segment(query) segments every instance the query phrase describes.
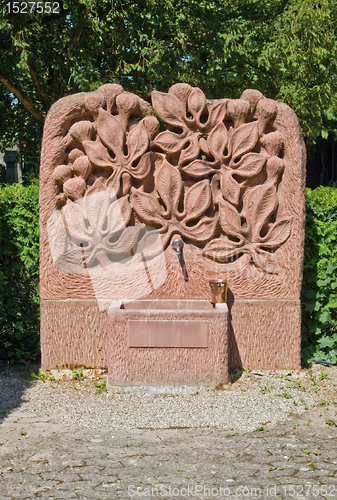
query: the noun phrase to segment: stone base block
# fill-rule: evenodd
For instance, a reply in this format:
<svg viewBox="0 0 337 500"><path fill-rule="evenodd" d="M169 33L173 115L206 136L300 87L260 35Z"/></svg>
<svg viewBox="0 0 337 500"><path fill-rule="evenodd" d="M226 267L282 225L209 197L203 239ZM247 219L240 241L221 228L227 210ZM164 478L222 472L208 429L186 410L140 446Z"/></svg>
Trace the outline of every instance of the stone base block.
<svg viewBox="0 0 337 500"><path fill-rule="evenodd" d="M151 305L152 310L121 310L108 315L107 311L100 311L96 300L73 300L42 300L41 305L41 339L42 369L85 367L109 369L113 379L124 381L131 375L135 381L140 376L142 368L147 363L151 364L151 352L156 354L153 367L148 370L152 377L161 370L167 374L175 369L173 364L174 350L182 368L182 373L190 373L191 379L202 375L205 363L214 362L213 372L207 371L207 379L219 380L227 377L227 371L243 366L248 369L254 368L269 369L300 369L301 331L301 306L299 300L238 300L229 303L229 312L221 316L215 310L199 309L208 301L188 301L196 308L184 316L184 301L139 301L138 308ZM198 347L128 347L127 326L127 318L144 321L144 313L160 321L173 320L207 322L212 318L208 339L213 344L208 344L208 348ZM216 336L217 322L222 322L222 331L226 332L228 327L228 340L225 334L221 341ZM162 368L163 356L171 349L172 355L169 364ZM164 314L161 302L170 302L174 309ZM199 342L202 342L202 332L199 331ZM180 377L176 373L173 377ZM136 363L133 369L132 362Z"/></svg>

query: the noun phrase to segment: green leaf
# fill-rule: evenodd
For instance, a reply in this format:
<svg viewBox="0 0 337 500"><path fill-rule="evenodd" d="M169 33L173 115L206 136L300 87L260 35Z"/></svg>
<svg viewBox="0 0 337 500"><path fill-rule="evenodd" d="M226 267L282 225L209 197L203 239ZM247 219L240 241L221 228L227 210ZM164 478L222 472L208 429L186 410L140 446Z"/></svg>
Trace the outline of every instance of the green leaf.
<svg viewBox="0 0 337 500"><path fill-rule="evenodd" d="M330 337L326 336L322 336L318 341L318 343L321 348L325 348L327 347L332 348L335 344L336 343L334 339Z"/></svg>
<svg viewBox="0 0 337 500"><path fill-rule="evenodd" d="M325 311L320 315L319 320L324 324L331 320L331 316L329 312L327 311Z"/></svg>
<svg viewBox="0 0 337 500"><path fill-rule="evenodd" d="M319 311L321 309L322 305L322 303L318 301L317 300L314 307L314 311Z"/></svg>
<svg viewBox="0 0 337 500"><path fill-rule="evenodd" d="M331 278L328 278L324 280L319 280L318 279L317 284L319 287L323 287L327 285L331 282Z"/></svg>

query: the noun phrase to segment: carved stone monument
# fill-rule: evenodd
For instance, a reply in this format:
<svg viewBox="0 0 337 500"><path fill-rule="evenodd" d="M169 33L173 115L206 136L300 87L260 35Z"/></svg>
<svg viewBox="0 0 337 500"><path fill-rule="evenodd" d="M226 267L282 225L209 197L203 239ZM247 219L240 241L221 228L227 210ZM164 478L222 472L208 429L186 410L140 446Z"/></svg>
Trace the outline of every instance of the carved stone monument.
<svg viewBox="0 0 337 500"><path fill-rule="evenodd" d="M150 104L118 85L108 84L93 92L65 97L53 105L46 120L43 141L40 186L41 226L41 335L42 363L44 368L71 366L108 367L116 381L127 383L128 374L134 382L142 382L141 367L150 371L151 359L169 360L162 382L202 382L202 364L216 364L216 372L207 375L209 381L225 379L229 369L239 366L269 369L300 368L301 309L300 305L304 236L305 149L297 118L288 106L266 98L257 90L246 90L239 99L207 100L201 90L185 84L176 84L166 93L152 91L152 103L155 113L167 126L162 132ZM209 280L224 279L228 282L228 306L213 308L210 303L212 297ZM186 376L169 378L178 355L180 366L186 359ZM200 321L194 338L188 325L198 317ZM160 372L159 368L148 378L152 384ZM182 249L172 247L173 240L180 240ZM207 336L200 326L207 321Z"/></svg>

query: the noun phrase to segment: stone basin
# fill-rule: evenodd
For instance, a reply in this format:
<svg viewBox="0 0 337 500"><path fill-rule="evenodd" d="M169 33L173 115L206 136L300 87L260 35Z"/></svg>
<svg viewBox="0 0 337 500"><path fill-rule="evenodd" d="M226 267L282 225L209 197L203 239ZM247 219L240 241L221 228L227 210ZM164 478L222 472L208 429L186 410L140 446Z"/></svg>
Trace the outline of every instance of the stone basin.
<svg viewBox="0 0 337 500"><path fill-rule="evenodd" d="M109 347L108 360L109 386L171 386L183 384L188 386L212 386L221 382L226 383L229 377L228 370L228 311L226 303L216 307L208 300L175 300L141 300L122 303L121 308L109 311Z"/></svg>

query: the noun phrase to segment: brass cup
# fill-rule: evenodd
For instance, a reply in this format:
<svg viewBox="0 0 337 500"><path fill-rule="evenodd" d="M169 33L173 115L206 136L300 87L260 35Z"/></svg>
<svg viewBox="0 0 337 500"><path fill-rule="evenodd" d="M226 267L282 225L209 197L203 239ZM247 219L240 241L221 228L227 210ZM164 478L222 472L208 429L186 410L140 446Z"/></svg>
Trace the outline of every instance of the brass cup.
<svg viewBox="0 0 337 500"><path fill-rule="evenodd" d="M226 281L222 279L219 279L215 280L210 280L209 283L211 288L212 294L212 303L226 303L227 301L227 295L228 285Z"/></svg>

